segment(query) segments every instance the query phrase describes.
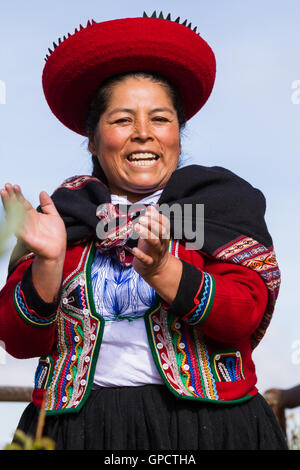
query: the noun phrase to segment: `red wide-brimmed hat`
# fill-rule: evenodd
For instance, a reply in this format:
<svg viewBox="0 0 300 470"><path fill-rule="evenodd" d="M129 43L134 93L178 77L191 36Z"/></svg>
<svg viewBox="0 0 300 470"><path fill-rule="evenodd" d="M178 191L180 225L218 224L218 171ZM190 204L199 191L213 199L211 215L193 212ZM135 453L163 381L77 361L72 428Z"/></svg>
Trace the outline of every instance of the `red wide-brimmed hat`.
<svg viewBox="0 0 300 470"><path fill-rule="evenodd" d="M98 23L93 20L88 22L86 27L82 26L72 34L68 33L68 37L59 38L47 56L42 78L43 88L48 105L54 114L65 126L79 134L86 136L85 123L90 101L94 93L104 80L117 74L136 71L153 72L163 76L176 86L181 96L187 120L197 113L205 103L210 95L215 81L216 65L214 53L207 43L186 20L182 25L179 18L172 22L169 14L165 19L161 13L157 19L155 12L151 17L129 18L112 20Z"/></svg>

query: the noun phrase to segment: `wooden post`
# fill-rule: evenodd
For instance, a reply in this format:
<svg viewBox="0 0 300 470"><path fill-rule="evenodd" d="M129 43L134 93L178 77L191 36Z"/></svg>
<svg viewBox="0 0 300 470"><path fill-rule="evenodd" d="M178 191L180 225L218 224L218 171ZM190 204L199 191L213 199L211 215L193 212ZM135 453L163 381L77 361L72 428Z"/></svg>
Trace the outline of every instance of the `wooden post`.
<svg viewBox="0 0 300 470"><path fill-rule="evenodd" d="M2 401L9 402L27 402L31 401L32 390L34 390L30 387L8 386L0 386L0 402Z"/></svg>

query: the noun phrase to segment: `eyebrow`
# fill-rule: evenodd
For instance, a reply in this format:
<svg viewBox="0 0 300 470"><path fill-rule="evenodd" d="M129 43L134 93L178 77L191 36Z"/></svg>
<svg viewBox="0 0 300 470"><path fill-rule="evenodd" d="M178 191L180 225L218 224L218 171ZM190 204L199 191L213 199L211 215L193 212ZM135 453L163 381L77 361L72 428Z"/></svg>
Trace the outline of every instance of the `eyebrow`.
<svg viewBox="0 0 300 470"><path fill-rule="evenodd" d="M115 113L120 112L124 112L135 115L135 111L133 109L127 108L114 108L108 115L109 117ZM153 114L157 112L164 112L166 111L172 114L176 114L175 113L171 108L165 107L159 107L161 108L156 108L152 110L151 110L149 114Z"/></svg>

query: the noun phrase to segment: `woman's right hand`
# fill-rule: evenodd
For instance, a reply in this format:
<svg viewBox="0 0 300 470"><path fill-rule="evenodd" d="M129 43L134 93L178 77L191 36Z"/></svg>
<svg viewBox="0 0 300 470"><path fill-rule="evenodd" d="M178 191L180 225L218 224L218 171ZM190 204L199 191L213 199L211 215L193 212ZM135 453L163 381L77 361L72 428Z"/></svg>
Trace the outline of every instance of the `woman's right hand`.
<svg viewBox="0 0 300 470"><path fill-rule="evenodd" d="M67 237L65 225L52 200L46 191L42 191L39 196L42 213L38 212L23 195L20 186L7 183L4 189L0 189L0 194L5 211L7 212L11 202L18 201L21 203L24 209L24 220L21 226L15 234L19 238L25 242L29 249L41 258L47 260L57 260L63 258L65 254L67 241Z"/></svg>

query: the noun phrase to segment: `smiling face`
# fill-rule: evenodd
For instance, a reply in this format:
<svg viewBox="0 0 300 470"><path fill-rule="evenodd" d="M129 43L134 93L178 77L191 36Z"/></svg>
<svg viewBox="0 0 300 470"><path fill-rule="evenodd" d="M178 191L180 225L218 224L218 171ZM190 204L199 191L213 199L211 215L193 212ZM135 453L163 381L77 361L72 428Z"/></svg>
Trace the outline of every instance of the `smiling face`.
<svg viewBox="0 0 300 470"><path fill-rule="evenodd" d="M180 136L178 118L170 96L164 86L145 78L138 78L128 77L114 85L106 110L101 116L95 130L94 137L89 139L89 151L96 155L106 176L111 193L126 196L131 202L135 202L147 195L165 186L171 175L177 167L180 150Z"/></svg>

